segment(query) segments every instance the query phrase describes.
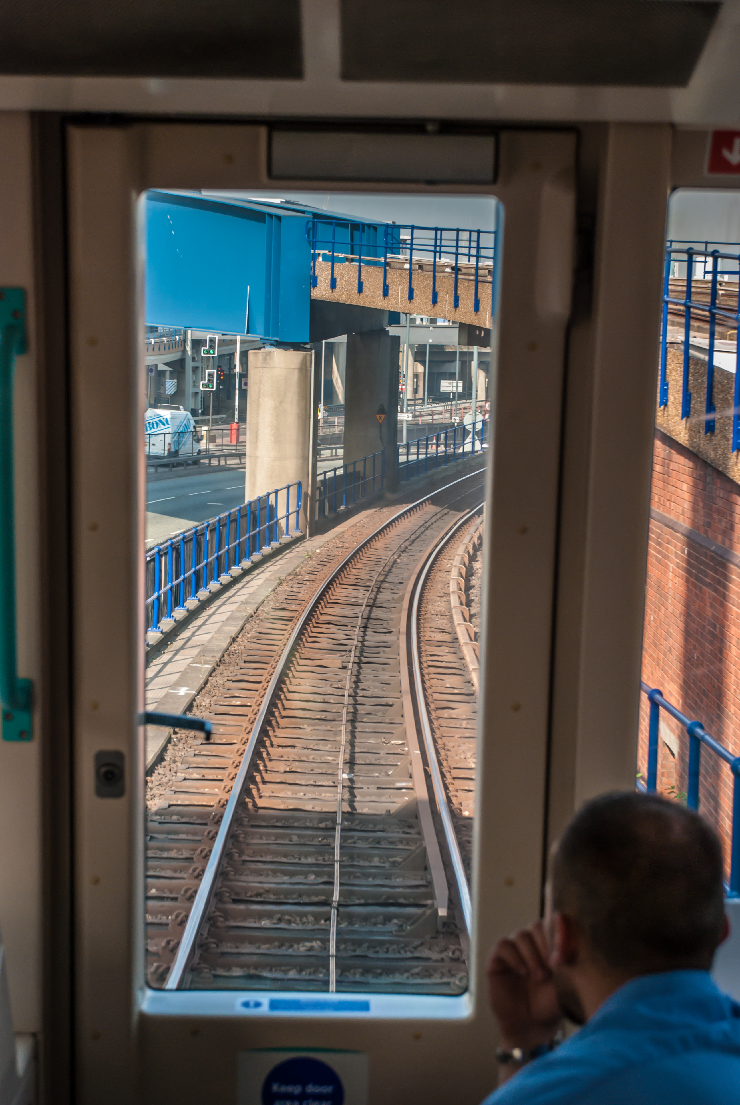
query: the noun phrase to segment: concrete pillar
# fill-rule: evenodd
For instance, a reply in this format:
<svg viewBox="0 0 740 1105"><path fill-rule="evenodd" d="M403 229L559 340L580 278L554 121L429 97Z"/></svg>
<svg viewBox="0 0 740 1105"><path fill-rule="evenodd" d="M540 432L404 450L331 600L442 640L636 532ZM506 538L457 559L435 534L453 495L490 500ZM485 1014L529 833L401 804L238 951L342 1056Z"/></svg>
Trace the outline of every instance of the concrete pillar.
<svg viewBox="0 0 740 1105"><path fill-rule="evenodd" d="M193 392L193 363L192 340L192 330L187 330L185 336L185 342L184 365L185 370L184 377L184 396L183 405L189 413L193 403L192 390Z"/></svg>
<svg viewBox="0 0 740 1105"><path fill-rule="evenodd" d="M398 371L400 348L400 339L389 334L387 330L374 330L359 334L348 335L346 360L345 397L344 464L351 463L382 450L385 454L386 489L395 490L397 483ZM385 418L379 423L376 416L381 405L385 411Z"/></svg>
<svg viewBox="0 0 740 1105"><path fill-rule="evenodd" d="M309 508L315 485L315 462L312 455L316 452L318 393L314 403L314 355L309 352L267 347L249 351L246 426L246 469L245 492L246 501L253 501L259 496L297 481L302 482L302 504L298 527L304 532L311 516ZM285 512L285 496L282 492L278 501L278 515ZM295 488L291 494L291 511L295 504ZM291 518L291 530L296 527L294 514ZM263 544L267 543L268 535L262 533ZM282 524L278 531L278 538L284 531Z"/></svg>

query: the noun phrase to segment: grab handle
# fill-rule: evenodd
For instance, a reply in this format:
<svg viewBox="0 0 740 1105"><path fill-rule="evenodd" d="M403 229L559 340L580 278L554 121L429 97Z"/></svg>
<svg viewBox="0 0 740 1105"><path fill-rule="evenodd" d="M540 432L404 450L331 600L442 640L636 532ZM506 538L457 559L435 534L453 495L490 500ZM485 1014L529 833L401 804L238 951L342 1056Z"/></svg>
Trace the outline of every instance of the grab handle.
<svg viewBox="0 0 740 1105"><path fill-rule="evenodd" d="M16 624L15 521L13 466L13 401L15 356L26 352L25 315L25 292L19 288L0 288L0 575L6 589L0 607L0 700L2 711L2 739L6 741L29 741L32 736L31 716L32 684L29 679L19 678L17 671Z"/></svg>

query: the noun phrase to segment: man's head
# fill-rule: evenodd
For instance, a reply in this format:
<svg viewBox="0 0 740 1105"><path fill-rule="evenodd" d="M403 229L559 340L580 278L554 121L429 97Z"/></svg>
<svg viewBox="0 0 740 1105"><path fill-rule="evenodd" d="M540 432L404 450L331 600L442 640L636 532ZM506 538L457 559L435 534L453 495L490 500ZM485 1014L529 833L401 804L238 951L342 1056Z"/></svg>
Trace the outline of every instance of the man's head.
<svg viewBox="0 0 740 1105"><path fill-rule="evenodd" d="M621 982L638 975L687 968L709 969L716 949L725 934L722 851L718 838L700 816L681 805L656 796L628 792L603 795L587 804L570 823L553 854L550 874L548 920L553 951L551 962L564 1011L577 1022L585 1019L590 1001L580 991L584 977Z"/></svg>

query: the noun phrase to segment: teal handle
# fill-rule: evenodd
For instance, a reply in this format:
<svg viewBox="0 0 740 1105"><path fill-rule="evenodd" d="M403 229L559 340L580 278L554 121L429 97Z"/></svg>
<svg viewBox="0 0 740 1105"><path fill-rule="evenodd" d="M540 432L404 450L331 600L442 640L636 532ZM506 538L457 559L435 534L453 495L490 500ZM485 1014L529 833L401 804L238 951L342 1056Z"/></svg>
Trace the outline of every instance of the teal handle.
<svg viewBox="0 0 740 1105"><path fill-rule="evenodd" d="M16 628L15 516L14 507L13 450L13 402L15 357L26 350L25 329L25 292L18 288L0 288L0 578L5 592L0 606L0 700L2 712L2 739L9 741L29 741L32 736L31 714L32 685L30 680L19 678L17 673Z"/></svg>

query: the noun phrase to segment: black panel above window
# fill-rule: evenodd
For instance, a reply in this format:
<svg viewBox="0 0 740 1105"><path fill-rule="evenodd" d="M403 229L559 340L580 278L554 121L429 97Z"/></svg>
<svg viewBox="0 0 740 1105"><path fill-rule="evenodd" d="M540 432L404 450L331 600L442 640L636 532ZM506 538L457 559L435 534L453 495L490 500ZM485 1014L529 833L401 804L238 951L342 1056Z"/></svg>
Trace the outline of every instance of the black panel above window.
<svg viewBox="0 0 740 1105"><path fill-rule="evenodd" d="M21 75L180 77L299 79L303 75L299 0L146 0L25 0L5 5L0 43L0 73Z"/></svg>
<svg viewBox="0 0 740 1105"><path fill-rule="evenodd" d="M687 85L722 4L703 0L462 0L461 4L446 0L342 0L342 75L345 80L393 82L463 82L574 85L680 87Z"/></svg>

